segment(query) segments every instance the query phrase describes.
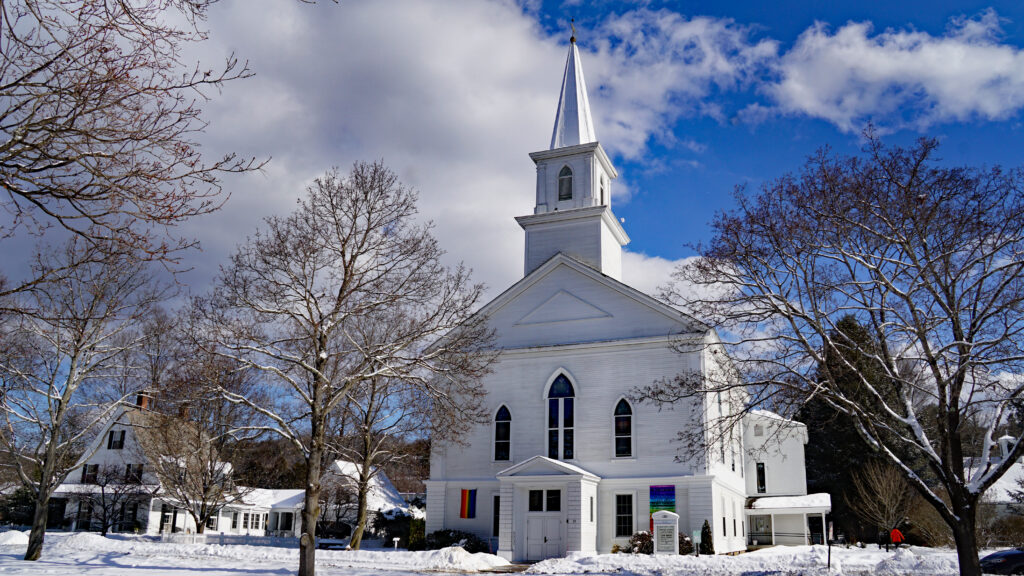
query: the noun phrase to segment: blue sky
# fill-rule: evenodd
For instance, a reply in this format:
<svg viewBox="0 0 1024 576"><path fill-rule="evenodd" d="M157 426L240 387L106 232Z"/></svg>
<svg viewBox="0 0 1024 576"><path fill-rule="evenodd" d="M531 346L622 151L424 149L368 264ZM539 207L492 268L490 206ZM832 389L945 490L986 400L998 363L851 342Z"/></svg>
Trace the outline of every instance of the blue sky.
<svg viewBox="0 0 1024 576"><path fill-rule="evenodd" d="M624 280L650 292L666 280L675 262L693 254L686 245L708 240L713 213L729 206L734 185L756 186L798 168L818 148L826 144L839 153L856 153L862 145L860 131L871 120L892 144L906 144L923 135L940 138L945 163L1021 165L1024 97L1024 5L1008 2L559 2L495 0L304 3L282 0L215 3L209 18L210 39L194 55L207 62L232 52L247 60L257 76L228 86L205 107L210 126L203 142L211 154L229 150L272 158L265 172L225 180L232 197L221 213L193 221L185 231L200 238L205 250L190 257L194 271L184 279L200 292L229 253L266 215L290 211L305 185L332 165L346 169L355 160L382 159L420 191L422 217L430 220L451 261L465 261L496 294L522 276L522 233L512 218L532 211L534 172L527 153L548 147L568 41L568 19L575 16L597 134L622 176L613 188L613 207L632 239L624 264Z"/></svg>

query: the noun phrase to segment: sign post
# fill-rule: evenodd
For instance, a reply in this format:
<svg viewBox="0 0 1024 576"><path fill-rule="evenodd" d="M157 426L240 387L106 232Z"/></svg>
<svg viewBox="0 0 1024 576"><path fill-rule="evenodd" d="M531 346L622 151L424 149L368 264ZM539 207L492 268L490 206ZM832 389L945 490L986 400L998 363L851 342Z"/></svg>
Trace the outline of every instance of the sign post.
<svg viewBox="0 0 1024 576"><path fill-rule="evenodd" d="M652 515L654 552L656 554L671 554L678 555L679 551L678 546L678 525L679 515L669 511L661 510L656 512Z"/></svg>

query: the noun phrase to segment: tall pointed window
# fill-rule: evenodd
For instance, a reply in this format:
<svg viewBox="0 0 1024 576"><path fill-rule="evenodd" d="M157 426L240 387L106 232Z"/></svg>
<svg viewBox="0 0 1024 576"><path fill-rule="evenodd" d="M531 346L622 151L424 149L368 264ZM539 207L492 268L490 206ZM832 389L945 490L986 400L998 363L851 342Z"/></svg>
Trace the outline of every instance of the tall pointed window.
<svg viewBox="0 0 1024 576"><path fill-rule="evenodd" d="M574 458L574 389L565 374L560 374L551 385L548 397L548 457L555 459L563 459L568 460Z"/></svg>
<svg viewBox="0 0 1024 576"><path fill-rule="evenodd" d="M632 411L630 405L625 399L622 399L617 403L614 412L615 457L632 457Z"/></svg>
<svg viewBox="0 0 1024 576"><path fill-rule="evenodd" d="M510 436L511 416L507 407L503 405L498 410L495 417L494 461L506 461L510 460Z"/></svg>
<svg viewBox="0 0 1024 576"><path fill-rule="evenodd" d="M573 175L572 171L568 166L564 166L559 173L558 180L558 200L560 201L572 199L573 191Z"/></svg>
<svg viewBox="0 0 1024 576"><path fill-rule="evenodd" d="M606 181L603 175L600 179L600 201L601 205L607 205L606 190Z"/></svg>

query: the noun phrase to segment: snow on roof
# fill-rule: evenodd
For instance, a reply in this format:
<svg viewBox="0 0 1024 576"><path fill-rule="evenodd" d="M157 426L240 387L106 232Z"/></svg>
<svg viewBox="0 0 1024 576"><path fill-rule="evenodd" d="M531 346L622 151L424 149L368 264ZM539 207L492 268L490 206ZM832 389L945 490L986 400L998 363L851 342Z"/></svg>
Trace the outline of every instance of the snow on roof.
<svg viewBox="0 0 1024 576"><path fill-rule="evenodd" d="M814 508L830 508L832 503L828 492L795 496L782 496L764 497L753 499L749 507L752 509L791 509Z"/></svg>
<svg viewBox="0 0 1024 576"><path fill-rule="evenodd" d="M68 495L77 494L94 494L99 493L105 489L108 493L114 488L112 484L104 487L94 484L70 483L65 483L60 485L54 490L54 494L64 494ZM137 486L140 493L152 494L156 494L160 492L160 485L143 484L133 485L131 486Z"/></svg>
<svg viewBox="0 0 1024 576"><path fill-rule="evenodd" d="M753 409L749 411L749 415L759 417L778 420L786 422L793 422L793 420L784 417L776 413L767 410L761 409Z"/></svg>
<svg viewBox="0 0 1024 576"><path fill-rule="evenodd" d="M1014 491L1020 491L1024 490L1024 462L1019 461L1010 466L1006 473L995 482L984 494L984 499L991 502L998 503L1009 503L1013 502L1009 492ZM979 473L979 468L973 465L969 470L969 477L972 478Z"/></svg>
<svg viewBox="0 0 1024 576"><path fill-rule="evenodd" d="M300 489L282 489L244 488L240 487L240 490L252 490L243 497L243 501L254 506L270 508L302 508L304 501L304 490Z"/></svg>
<svg viewBox="0 0 1024 576"><path fill-rule="evenodd" d="M367 496L367 510L388 512L396 509L409 514L407 503L383 471L374 469L375 473L369 482L369 488ZM330 482L353 483L359 479L360 466L355 463L343 460L335 460L328 468L323 479L325 484Z"/></svg>

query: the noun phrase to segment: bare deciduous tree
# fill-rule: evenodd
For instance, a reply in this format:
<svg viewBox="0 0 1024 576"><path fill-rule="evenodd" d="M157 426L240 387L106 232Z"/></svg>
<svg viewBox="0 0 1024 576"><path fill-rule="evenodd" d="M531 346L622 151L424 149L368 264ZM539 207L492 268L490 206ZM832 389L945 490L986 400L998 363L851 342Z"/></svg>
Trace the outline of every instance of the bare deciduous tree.
<svg viewBox="0 0 1024 576"><path fill-rule="evenodd" d="M4 460L14 467L22 484L33 492L36 506L26 559L39 559L46 525L48 503L53 491L76 465L86 441L111 414L118 402L93 403L80 390L90 382L100 382L124 369L120 364L126 350L141 345L141 338L122 338L144 320L152 306L163 296L141 261L75 237L63 251L39 256L34 267L37 275L48 279L15 296L19 300L10 307L21 312L7 314L0 339L0 370L6 389L0 400L0 418L4 429L0 437L0 446L10 458ZM68 268L67 261L89 262Z"/></svg>
<svg viewBox="0 0 1024 576"><path fill-rule="evenodd" d="M470 313L481 297L482 286L471 284L465 268L447 269L441 262L442 253L428 226L416 224L416 194L399 183L396 176L380 163L357 163L346 177L332 171L315 181L293 215L266 219L264 228L239 249L222 273L216 293L207 304L210 331L218 333L215 351L266 374L281 389L274 406L238 393L224 392L231 400L248 405L271 422L265 427L289 439L304 455L307 466L300 546L299 576L312 576L315 571L315 541L322 471L330 452L327 443L333 413L360 387L378 377L396 378L438 400L473 390L493 358L486 351L490 332ZM452 422L452 430L471 426L474 422ZM368 328L387 326L387 331Z"/></svg>
<svg viewBox="0 0 1024 576"><path fill-rule="evenodd" d="M886 534L907 519L913 498L913 492L901 471L893 465L881 462L871 462L854 472L854 499L851 503L851 509L865 522Z"/></svg>
<svg viewBox="0 0 1024 576"><path fill-rule="evenodd" d="M223 202L219 178L226 173L256 169L260 163L229 154L211 163L203 161L196 139L205 126L198 103L227 81L250 75L232 56L219 68L205 69L183 62L184 45L202 40L206 34L198 27L213 0L111 0L89 1L43 0L6 0L0 3L0 178L4 192L0 207L11 217L0 225L0 237L6 237L21 229L37 235L52 226L116 249L165 260L193 241L171 235L167 229L192 216L217 209ZM34 277L0 288L0 293L20 289L43 278Z"/></svg>
<svg viewBox="0 0 1024 576"><path fill-rule="evenodd" d="M867 444L899 468L918 492L953 530L962 575L980 575L975 527L979 499L1024 452L1021 437L1007 459L997 458L996 438L1007 428L1024 393L1024 234L1024 174L1018 170L939 167L935 161L936 142L924 139L909 149L884 147L870 135L864 157L835 157L824 150L810 159L801 173L780 178L753 194L738 191L735 208L716 217L712 243L700 248L701 257L676 271L674 287L666 295L671 301L716 326L731 341L730 354L757 402L782 403L816 397L850 418ZM873 335L871 347L851 355L845 348L856 343L835 341L837 321L852 316ZM856 358L864 365L846 364L846 376L856 376L859 386L841 385L825 358L829 354L839 359ZM965 459L967 424L983 438L973 459ZM706 382L703 389L712 391L718 383Z"/></svg>

